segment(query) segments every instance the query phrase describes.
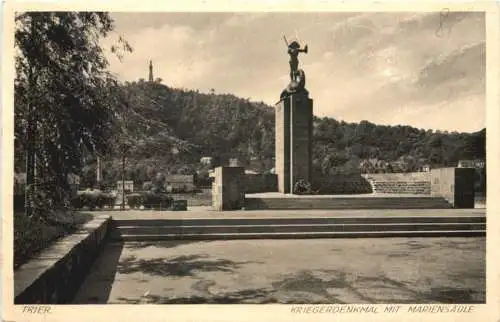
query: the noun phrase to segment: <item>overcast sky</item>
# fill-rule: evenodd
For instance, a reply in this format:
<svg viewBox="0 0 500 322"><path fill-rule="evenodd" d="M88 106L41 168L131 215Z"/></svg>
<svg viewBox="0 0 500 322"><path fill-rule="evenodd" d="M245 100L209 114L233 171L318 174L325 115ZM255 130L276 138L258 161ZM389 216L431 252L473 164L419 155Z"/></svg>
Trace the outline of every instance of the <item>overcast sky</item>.
<svg viewBox="0 0 500 322"><path fill-rule="evenodd" d="M296 38L309 45L309 54L299 56L300 68L304 69L307 79L306 87L314 101L314 113L318 116L327 116L350 122L365 120L378 124L407 125L428 129L454 130L470 132L479 130L485 126L485 21L483 13L231 13L112 13L116 23L116 32L127 40L134 49L133 53L127 54L121 62L110 56L111 69L122 80L130 81L148 77L148 60L153 60L155 77L162 77L164 85L208 92L213 87L217 93L229 93L274 105L289 80L289 65L283 35L291 39ZM117 36L113 35L106 44Z"/></svg>

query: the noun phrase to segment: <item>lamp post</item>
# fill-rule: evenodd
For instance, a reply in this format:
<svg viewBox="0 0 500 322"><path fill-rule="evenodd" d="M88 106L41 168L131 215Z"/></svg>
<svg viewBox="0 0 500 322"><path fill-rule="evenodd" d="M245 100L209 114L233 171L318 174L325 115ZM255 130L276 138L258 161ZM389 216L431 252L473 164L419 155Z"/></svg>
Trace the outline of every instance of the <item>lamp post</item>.
<svg viewBox="0 0 500 322"><path fill-rule="evenodd" d="M129 150L129 146L126 144L124 144L121 149L122 157L122 199L121 210L125 210L125 165L126 155Z"/></svg>

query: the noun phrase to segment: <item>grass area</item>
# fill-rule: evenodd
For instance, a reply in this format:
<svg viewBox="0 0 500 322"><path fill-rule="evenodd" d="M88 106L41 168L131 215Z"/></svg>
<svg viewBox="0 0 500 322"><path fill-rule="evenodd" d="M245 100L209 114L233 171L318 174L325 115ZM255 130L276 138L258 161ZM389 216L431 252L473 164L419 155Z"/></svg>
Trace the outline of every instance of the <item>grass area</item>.
<svg viewBox="0 0 500 322"><path fill-rule="evenodd" d="M37 220L30 218L23 213L14 213L14 269L25 263L32 257L49 246L57 240L74 232L79 226L92 219L93 215L85 213L66 211L59 211L52 214L50 221Z"/></svg>

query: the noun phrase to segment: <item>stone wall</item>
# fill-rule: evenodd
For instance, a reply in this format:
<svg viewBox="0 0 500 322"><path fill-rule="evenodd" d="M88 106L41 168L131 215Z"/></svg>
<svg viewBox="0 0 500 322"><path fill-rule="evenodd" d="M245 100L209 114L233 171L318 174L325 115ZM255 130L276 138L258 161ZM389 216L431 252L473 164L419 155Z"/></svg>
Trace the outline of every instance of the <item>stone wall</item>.
<svg viewBox="0 0 500 322"><path fill-rule="evenodd" d="M104 239L108 234L110 228L111 216L102 215L87 223L77 232L59 240L14 271L14 304L64 304L71 303L86 275L91 265L100 252Z"/></svg>
<svg viewBox="0 0 500 322"><path fill-rule="evenodd" d="M371 193L372 189L369 182L359 175L335 175L337 176L323 177L317 176L317 178L313 179L312 188L314 192L322 194L358 194ZM278 178L276 174L245 174L245 193L253 193L278 192Z"/></svg>
<svg viewBox="0 0 500 322"><path fill-rule="evenodd" d="M244 167L216 167L214 173L214 181L212 185L212 206L216 211L231 210L237 210L242 208L244 204Z"/></svg>
<svg viewBox="0 0 500 322"><path fill-rule="evenodd" d="M412 194L431 195L431 172L415 172L413 173L394 173L372 174L366 174L362 176L371 183L373 193L405 194Z"/></svg>
<svg viewBox="0 0 500 322"><path fill-rule="evenodd" d="M365 174L361 175L366 178L381 181L390 181L411 182L426 181L430 181L431 176L431 172L412 172L408 173L383 173Z"/></svg>
<svg viewBox="0 0 500 322"><path fill-rule="evenodd" d="M372 192L372 188L370 184L366 179L359 175L342 175L338 175L323 177L317 175L313 177L312 188L313 191L320 194L364 194Z"/></svg>
<svg viewBox="0 0 500 322"><path fill-rule="evenodd" d="M475 169L471 168L443 168L439 169L433 169L431 172L431 190L432 196L436 196L443 197L457 208L474 208L475 200L474 181L475 173Z"/></svg>
<svg viewBox="0 0 500 322"><path fill-rule="evenodd" d="M278 192L278 179L276 174L245 174L244 178L245 192L248 193Z"/></svg>

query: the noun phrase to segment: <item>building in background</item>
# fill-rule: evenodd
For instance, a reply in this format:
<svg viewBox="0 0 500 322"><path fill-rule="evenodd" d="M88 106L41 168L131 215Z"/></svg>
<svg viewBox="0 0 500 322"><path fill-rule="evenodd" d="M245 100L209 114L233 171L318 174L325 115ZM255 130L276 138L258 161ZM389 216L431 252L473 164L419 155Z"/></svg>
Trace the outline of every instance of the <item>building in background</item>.
<svg viewBox="0 0 500 322"><path fill-rule="evenodd" d="M200 163L203 165L211 165L212 163L212 157L203 157L200 159Z"/></svg>
<svg viewBox="0 0 500 322"><path fill-rule="evenodd" d="M195 183L195 179L194 175L167 175L165 182L165 188L167 192L193 192L196 188Z"/></svg>
<svg viewBox="0 0 500 322"><path fill-rule="evenodd" d="M134 191L134 182L132 181L124 181L124 182L120 180L121 181L117 181L117 190L120 194L122 191L123 186L124 188L124 189L126 193L130 193Z"/></svg>
<svg viewBox="0 0 500 322"><path fill-rule="evenodd" d="M71 193L72 196L76 196L78 192L80 186L80 182L81 180L79 176L71 173L67 176L69 186Z"/></svg>
<svg viewBox="0 0 500 322"><path fill-rule="evenodd" d="M483 169L485 166L485 160L480 159L477 159L473 160L459 160L458 163L457 167L462 168L470 168Z"/></svg>

